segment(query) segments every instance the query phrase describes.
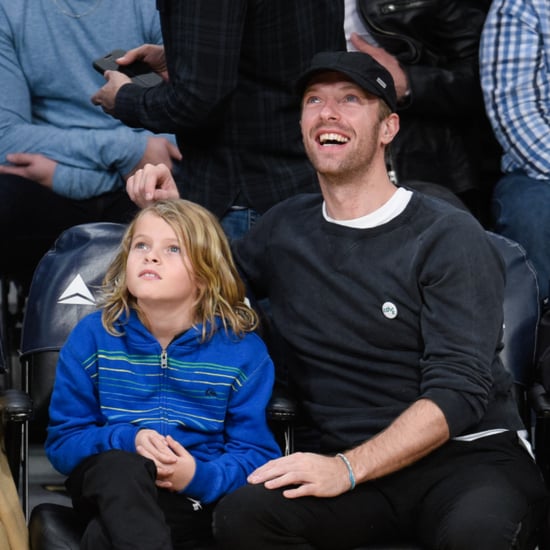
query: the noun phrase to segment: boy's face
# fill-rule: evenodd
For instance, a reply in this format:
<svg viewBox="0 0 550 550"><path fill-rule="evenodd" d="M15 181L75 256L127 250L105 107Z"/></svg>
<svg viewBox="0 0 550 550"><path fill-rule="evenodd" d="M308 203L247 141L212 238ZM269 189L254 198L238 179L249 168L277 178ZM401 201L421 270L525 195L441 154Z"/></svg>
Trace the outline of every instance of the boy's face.
<svg viewBox="0 0 550 550"><path fill-rule="evenodd" d="M182 249L175 233L168 223L152 212L148 212L139 218L136 224L127 261L127 284L129 292L136 298L140 307L157 306L179 308L183 307L191 312L194 308L198 289L191 264L185 250Z"/></svg>

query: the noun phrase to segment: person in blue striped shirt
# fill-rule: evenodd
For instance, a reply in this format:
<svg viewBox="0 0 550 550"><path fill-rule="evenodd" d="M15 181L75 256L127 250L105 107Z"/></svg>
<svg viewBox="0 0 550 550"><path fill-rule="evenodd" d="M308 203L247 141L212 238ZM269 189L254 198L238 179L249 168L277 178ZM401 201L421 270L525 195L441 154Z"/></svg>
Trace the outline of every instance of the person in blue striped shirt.
<svg viewBox="0 0 550 550"><path fill-rule="evenodd" d="M549 295L550 267L550 253L548 247L550 239L550 5L547 0L494 0L486 20L481 40L480 55L481 80L486 108L495 134L503 149L501 165L503 176L494 189L491 206L495 231L515 240L524 247L536 270L543 299Z"/></svg>
<svg viewBox="0 0 550 550"><path fill-rule="evenodd" d="M271 458L281 456L279 448L267 424L265 410L272 391L275 370L265 344L254 331L258 323L257 314L245 303L245 288L234 265L227 238L213 215L201 206L179 199L162 201L141 211L126 230L120 249L104 278L102 308L79 321L61 351L50 407L46 453L55 468L68 476L67 485L75 510L86 526L81 549L136 548L143 550L163 550L202 547L211 539L211 514L217 499L246 483L247 475Z"/></svg>

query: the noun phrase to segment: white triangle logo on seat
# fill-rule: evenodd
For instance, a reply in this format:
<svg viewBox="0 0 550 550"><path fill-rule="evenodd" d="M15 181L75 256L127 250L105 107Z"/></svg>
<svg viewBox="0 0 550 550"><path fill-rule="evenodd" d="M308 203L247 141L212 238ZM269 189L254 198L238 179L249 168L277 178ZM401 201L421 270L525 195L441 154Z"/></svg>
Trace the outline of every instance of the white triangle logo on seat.
<svg viewBox="0 0 550 550"><path fill-rule="evenodd" d="M77 274L59 298L58 300L58 304L80 305L95 305L96 302L94 297L83 280L80 274Z"/></svg>

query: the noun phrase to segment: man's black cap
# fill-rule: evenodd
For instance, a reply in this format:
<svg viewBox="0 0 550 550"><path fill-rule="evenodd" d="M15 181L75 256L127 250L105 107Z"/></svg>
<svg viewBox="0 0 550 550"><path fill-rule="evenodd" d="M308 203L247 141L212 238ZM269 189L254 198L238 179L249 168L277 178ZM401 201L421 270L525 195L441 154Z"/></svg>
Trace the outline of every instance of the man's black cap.
<svg viewBox="0 0 550 550"><path fill-rule="evenodd" d="M314 55L311 65L298 79L296 85L297 92L302 95L307 85L314 75L322 72L331 71L342 73L366 91L384 100L392 111L396 111L397 99L393 78L389 72L369 55L362 52L322 52Z"/></svg>

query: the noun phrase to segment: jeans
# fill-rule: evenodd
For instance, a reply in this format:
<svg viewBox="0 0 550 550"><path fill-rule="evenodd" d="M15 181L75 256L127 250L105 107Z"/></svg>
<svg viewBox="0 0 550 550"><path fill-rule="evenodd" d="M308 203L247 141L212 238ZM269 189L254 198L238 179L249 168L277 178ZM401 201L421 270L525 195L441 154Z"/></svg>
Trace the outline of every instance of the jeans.
<svg viewBox="0 0 550 550"><path fill-rule="evenodd" d="M239 239L244 236L261 215L253 209L245 208L237 208L229 210L220 221L223 228L229 240Z"/></svg>
<svg viewBox="0 0 550 550"><path fill-rule="evenodd" d="M491 211L494 221L494 231L519 243L525 250L535 269L542 299L549 296L550 278L550 180L535 180L520 172L513 172L503 177L495 187L491 202Z"/></svg>

